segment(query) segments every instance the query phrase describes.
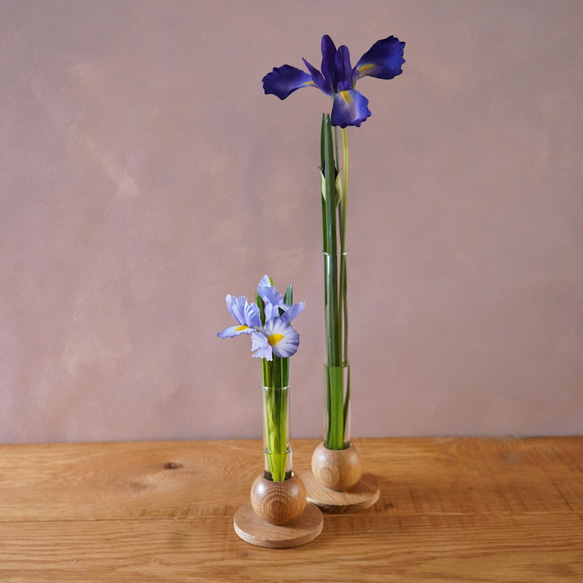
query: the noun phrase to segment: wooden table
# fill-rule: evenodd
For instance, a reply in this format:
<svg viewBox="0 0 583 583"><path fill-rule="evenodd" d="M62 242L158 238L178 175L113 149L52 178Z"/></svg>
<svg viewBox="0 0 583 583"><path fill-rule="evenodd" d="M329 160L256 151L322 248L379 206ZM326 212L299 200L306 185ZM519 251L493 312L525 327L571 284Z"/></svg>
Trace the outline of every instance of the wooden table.
<svg viewBox="0 0 583 583"><path fill-rule="evenodd" d="M322 535L310 544L295 549L271 550L248 545L236 536L232 524L234 512L249 499L249 487L262 465L260 441L226 441L17 445L0 446L0 582L183 582L368 582L456 582L551 583L583 582L583 437L524 439L357 439L368 470L381 482L381 497L374 507L357 514L326 515ZM316 440L294 440L294 467L299 474L307 469Z"/></svg>

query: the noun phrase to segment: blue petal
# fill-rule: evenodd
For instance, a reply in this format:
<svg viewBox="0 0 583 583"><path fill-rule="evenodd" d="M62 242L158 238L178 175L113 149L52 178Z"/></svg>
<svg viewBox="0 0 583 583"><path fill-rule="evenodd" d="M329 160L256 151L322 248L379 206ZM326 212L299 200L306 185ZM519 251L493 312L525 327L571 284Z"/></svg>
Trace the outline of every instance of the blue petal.
<svg viewBox="0 0 583 583"><path fill-rule="evenodd" d="M283 322L289 323L302 312L305 307L305 302L300 302L288 308L287 311L280 317Z"/></svg>
<svg viewBox="0 0 583 583"><path fill-rule="evenodd" d="M337 51L335 45L330 36L325 35L322 37L321 46L322 58L321 69L323 76L326 81L326 85L332 90L334 83L333 73L334 71L334 60Z"/></svg>
<svg viewBox="0 0 583 583"><path fill-rule="evenodd" d="M265 290L273 285L268 275L264 275L261 279L258 284L257 290L257 294L265 301Z"/></svg>
<svg viewBox="0 0 583 583"><path fill-rule="evenodd" d="M311 75L312 80L317 87L326 94L330 96L333 94L332 84L327 81L324 77L321 72L311 65L306 59L301 59L303 60Z"/></svg>
<svg viewBox="0 0 583 583"><path fill-rule="evenodd" d="M255 352L254 351L253 357L264 358L271 362L272 358L273 353L272 348L268 341L267 337L263 333L257 332L252 333L252 348Z"/></svg>
<svg viewBox="0 0 583 583"><path fill-rule="evenodd" d="M258 293L260 293L260 290L266 287L268 287L272 285L272 284L271 280L267 274L263 276L258 284Z"/></svg>
<svg viewBox="0 0 583 583"><path fill-rule="evenodd" d="M280 306L283 302L283 296L272 284L268 276L266 274L259 282L257 291L259 296L266 302L268 302L276 306Z"/></svg>
<svg viewBox="0 0 583 583"><path fill-rule="evenodd" d="M239 324L245 324L245 305L247 304L245 296L237 297L230 295L232 294L227 294L226 299L226 303L228 311Z"/></svg>
<svg viewBox="0 0 583 583"><path fill-rule="evenodd" d="M265 302L270 304L275 307L280 307L283 303L283 296L275 287L265 288L263 295L259 294Z"/></svg>
<svg viewBox="0 0 583 583"><path fill-rule="evenodd" d="M283 65L282 67L274 68L272 72L267 74L263 79L263 86L265 94L273 94L283 100L295 91L303 87L315 84L314 83L311 76L307 73L295 67L288 65Z"/></svg>
<svg viewBox="0 0 583 583"><path fill-rule="evenodd" d="M403 57L405 44L394 36L390 36L385 39L377 41L361 58L356 65L353 72L354 77L354 81L365 76L370 76L383 79L390 79L402 73L402 65L405 61Z"/></svg>
<svg viewBox="0 0 583 583"><path fill-rule="evenodd" d="M282 294L273 286L269 277L266 274L260 281L258 285L257 292L261 299L265 302L264 307L264 312L266 321L279 316L279 308L284 306L284 299Z"/></svg>
<svg viewBox="0 0 583 583"><path fill-rule="evenodd" d="M287 358L296 353L299 345L299 334L290 325L286 323L280 318L276 318L266 323L263 331L274 354L281 358Z"/></svg>
<svg viewBox="0 0 583 583"><path fill-rule="evenodd" d="M247 304L245 307L245 325L252 327L257 327L261 325L260 314L258 306L255 304Z"/></svg>
<svg viewBox="0 0 583 583"><path fill-rule="evenodd" d="M331 114L331 124L343 128L350 126L354 126L358 127L372 114L368 108L368 99L356 90L352 89L347 91L342 91L334 95L334 102Z"/></svg>
<svg viewBox="0 0 583 583"><path fill-rule="evenodd" d="M242 334L251 334L253 331L253 329L243 325L238 325L240 326L235 326L229 327L222 331L217 333L217 336L221 338L232 338L238 336Z"/></svg>
<svg viewBox="0 0 583 583"><path fill-rule="evenodd" d="M352 73L352 69L350 61L350 56L348 48L344 45L341 45L335 55L334 64L334 79L335 87L334 85L335 92L345 91L353 88Z"/></svg>
<svg viewBox="0 0 583 583"><path fill-rule="evenodd" d="M243 296L237 297L227 294L226 301L227 309L236 321L241 325L245 325L251 327L256 327L260 325L260 316L258 307L254 304L249 305L245 297Z"/></svg>
<svg viewBox="0 0 583 583"><path fill-rule="evenodd" d="M265 310L265 317L266 321L267 321L274 318L279 317L279 307L270 303L266 302L265 305L264 312Z"/></svg>

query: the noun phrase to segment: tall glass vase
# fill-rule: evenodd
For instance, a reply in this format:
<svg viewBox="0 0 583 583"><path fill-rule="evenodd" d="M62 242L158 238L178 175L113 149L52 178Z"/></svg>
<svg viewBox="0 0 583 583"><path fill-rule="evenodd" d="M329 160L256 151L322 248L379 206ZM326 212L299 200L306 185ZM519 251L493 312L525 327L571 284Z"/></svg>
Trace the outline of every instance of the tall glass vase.
<svg viewBox="0 0 583 583"><path fill-rule="evenodd" d="M321 134L322 222L324 269L325 319L325 339L326 351L325 374L325 430L324 441L316 449L312 457L312 472L317 481L326 488L340 491L350 488L358 482L362 473L362 465L358 451L350 442L350 370L348 354L347 264L346 239L347 192L348 172L348 146L346 128L342 128L342 164L340 163L339 148L340 140L335 127L333 133L330 116L325 114L322 119Z"/></svg>
<svg viewBox="0 0 583 583"><path fill-rule="evenodd" d="M341 366L325 365L325 426L324 445L329 449L340 450L350 447L350 401L349 397L350 387L350 365L347 363Z"/></svg>
<svg viewBox="0 0 583 583"><path fill-rule="evenodd" d="M326 350L325 377L325 429L324 444L327 449L340 450L350 446L350 366L348 360L348 319L346 290L347 253L324 253L325 328Z"/></svg>

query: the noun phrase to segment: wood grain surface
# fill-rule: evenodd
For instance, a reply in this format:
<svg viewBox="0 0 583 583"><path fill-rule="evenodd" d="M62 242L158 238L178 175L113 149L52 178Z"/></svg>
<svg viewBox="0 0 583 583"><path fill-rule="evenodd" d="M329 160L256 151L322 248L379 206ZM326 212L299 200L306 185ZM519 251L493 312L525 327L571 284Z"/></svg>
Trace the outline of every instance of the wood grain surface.
<svg viewBox="0 0 583 583"><path fill-rule="evenodd" d="M326 488L338 491L344 491L354 486L361 478L363 471L363 467L362 458L358 449L355 444L351 444L348 448L341 450L336 450L328 449L322 441L315 450L312 457L311 468L313 476L320 484Z"/></svg>
<svg viewBox="0 0 583 583"><path fill-rule="evenodd" d="M275 550L252 546L239 539L233 528L233 514L249 500L250 487L262 464L261 441L233 441L17 445L0 446L0 582L36 582L253 582L449 582L558 583L583 581L583 437L524 439L357 439L367 472L374 474L382 486L377 504L357 514L325 515L323 533L308 545L293 549ZM299 475L308 470L316 440L294 440L294 466Z"/></svg>
<svg viewBox="0 0 583 583"><path fill-rule="evenodd" d="M263 520L274 525L285 524L299 515L304 511L306 504L306 491L303 481L295 474L283 481L276 482L268 480L261 473L253 482L250 495L251 503L254 512Z"/></svg>
<svg viewBox="0 0 583 583"><path fill-rule="evenodd" d="M268 548L294 548L311 542L320 534L323 528L323 514L315 504L307 504L302 513L291 521L279 526L267 523L259 517L250 503L238 508L234 518L234 529L240 538L251 544Z"/></svg>
<svg viewBox="0 0 583 583"><path fill-rule="evenodd" d="M348 490L342 491L337 491L326 488L317 480L310 470L302 475L302 478L306 487L308 501L317 505L323 512L336 514L343 513L359 512L370 507L377 502L380 496L380 485L375 476L369 473L362 474L358 482Z"/></svg>

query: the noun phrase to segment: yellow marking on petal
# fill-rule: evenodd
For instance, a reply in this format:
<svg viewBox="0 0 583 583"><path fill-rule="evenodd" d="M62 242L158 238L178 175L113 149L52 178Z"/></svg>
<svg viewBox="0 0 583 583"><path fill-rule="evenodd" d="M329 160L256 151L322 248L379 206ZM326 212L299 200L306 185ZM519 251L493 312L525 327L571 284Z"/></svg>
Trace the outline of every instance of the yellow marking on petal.
<svg viewBox="0 0 583 583"><path fill-rule="evenodd" d="M269 336L268 337L268 343L272 346L273 346L278 343L278 342L284 338L284 335L280 334L273 334Z"/></svg>
<svg viewBox="0 0 583 583"><path fill-rule="evenodd" d="M360 72L366 72L374 68L376 66L373 64L367 64L362 66L357 70Z"/></svg>
<svg viewBox="0 0 583 583"><path fill-rule="evenodd" d="M240 325L235 328L235 331L240 331L244 330L249 329L249 327L245 325Z"/></svg>
<svg viewBox="0 0 583 583"><path fill-rule="evenodd" d="M341 91L340 94L346 103L351 104L351 102L352 102L350 93L347 91Z"/></svg>

